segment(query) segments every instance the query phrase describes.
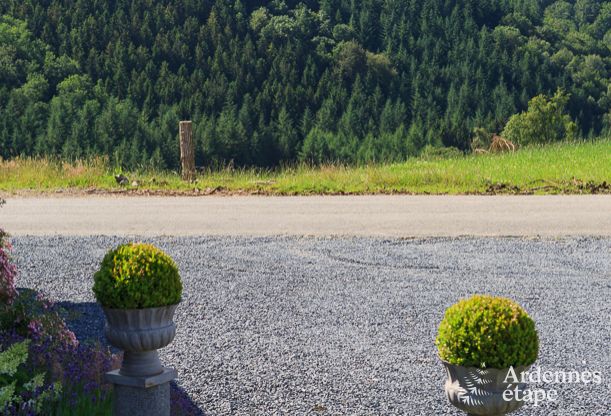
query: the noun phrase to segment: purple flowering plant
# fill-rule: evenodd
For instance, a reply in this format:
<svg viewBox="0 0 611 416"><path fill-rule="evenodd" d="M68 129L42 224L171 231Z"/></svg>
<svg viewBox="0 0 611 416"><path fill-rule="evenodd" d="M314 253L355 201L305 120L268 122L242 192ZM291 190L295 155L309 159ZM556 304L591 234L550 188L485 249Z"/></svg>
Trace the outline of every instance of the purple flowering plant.
<svg viewBox="0 0 611 416"><path fill-rule="evenodd" d="M121 359L99 344L79 343L75 335L66 325L61 316L61 310L49 300L30 290L22 289L9 310L0 315L2 326L0 334L0 351L24 340L29 340L29 356L24 370L30 374L45 373L45 385L37 393L45 393L50 397L56 397L55 404L72 409L86 403L86 408L91 409L97 402L106 408L112 396L110 386L103 381L103 374L118 367ZM6 408L2 414L30 414L38 414L38 412L30 412L25 404L31 402L34 396L22 401L22 405L10 409ZM53 396L48 395L48 387L57 390L61 385L61 394ZM45 408L54 405L46 403Z"/></svg>
<svg viewBox="0 0 611 416"><path fill-rule="evenodd" d="M111 401L111 388L103 380L104 373L118 367L121 359L99 344L79 343L75 335L67 326L63 318L63 311L51 301L39 293L29 289L14 289L17 270L10 256L11 247L6 233L0 229L0 352L13 351L27 344L27 354L21 356L23 361L19 365L19 370L4 376L7 386L16 386L10 400L0 404L0 413L4 415L32 415L43 414L95 414L106 413L102 409L109 409ZM28 380L36 380L35 386ZM36 388L21 388L24 385ZM0 384L4 384L1 375Z"/></svg>

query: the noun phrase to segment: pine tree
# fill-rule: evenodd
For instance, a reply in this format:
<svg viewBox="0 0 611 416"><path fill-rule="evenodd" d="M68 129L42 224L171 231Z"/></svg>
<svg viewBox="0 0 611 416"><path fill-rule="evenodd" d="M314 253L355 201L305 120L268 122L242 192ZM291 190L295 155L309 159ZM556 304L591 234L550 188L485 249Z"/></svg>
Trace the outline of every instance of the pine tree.
<svg viewBox="0 0 611 416"><path fill-rule="evenodd" d="M282 107L279 113L275 128L275 135L279 150L282 160L291 161L293 160L298 143L298 135L290 115L286 109L286 107Z"/></svg>

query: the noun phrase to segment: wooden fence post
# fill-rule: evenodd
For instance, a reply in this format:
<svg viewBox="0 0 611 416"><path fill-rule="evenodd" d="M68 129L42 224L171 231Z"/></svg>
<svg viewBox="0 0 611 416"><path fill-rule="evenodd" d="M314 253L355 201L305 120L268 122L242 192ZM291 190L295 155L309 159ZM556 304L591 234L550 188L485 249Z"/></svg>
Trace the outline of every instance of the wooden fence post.
<svg viewBox="0 0 611 416"><path fill-rule="evenodd" d="M180 121L179 125L180 139L180 154L182 173L182 179L184 180L191 181L195 179L195 152L193 138L192 121Z"/></svg>

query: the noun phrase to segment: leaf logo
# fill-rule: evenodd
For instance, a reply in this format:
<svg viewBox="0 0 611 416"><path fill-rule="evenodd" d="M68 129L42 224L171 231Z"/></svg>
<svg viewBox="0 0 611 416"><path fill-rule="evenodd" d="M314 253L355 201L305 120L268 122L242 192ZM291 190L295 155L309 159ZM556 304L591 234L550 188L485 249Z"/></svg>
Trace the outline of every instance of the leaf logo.
<svg viewBox="0 0 611 416"><path fill-rule="evenodd" d="M494 378L490 375L488 371L479 369L469 369L464 380L465 387L460 386L458 393L458 398L460 402L470 406L483 405L483 398L493 395L492 393L482 388L494 382Z"/></svg>

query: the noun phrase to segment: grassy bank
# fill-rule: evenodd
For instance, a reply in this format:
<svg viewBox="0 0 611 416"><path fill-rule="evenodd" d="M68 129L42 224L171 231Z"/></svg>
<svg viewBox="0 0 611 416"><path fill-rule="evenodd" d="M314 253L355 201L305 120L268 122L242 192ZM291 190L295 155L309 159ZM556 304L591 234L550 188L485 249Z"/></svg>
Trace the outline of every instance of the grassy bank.
<svg viewBox="0 0 611 416"><path fill-rule="evenodd" d="M567 193L611 193L608 185L611 181L611 139L592 142L567 143L521 149L515 153L491 155L473 155L434 160L413 159L404 163L356 167L334 166L313 167L301 166L273 171L248 169L208 172L200 174L194 183L183 182L175 172L126 172L130 185L120 187L113 178L114 171L101 159L70 164L36 159L19 159L0 162L0 192L7 194L30 192L119 192L139 194L194 194L237 193L283 195L316 194L362 194L385 193L444 194L527 193L544 194ZM137 187L130 184L137 180Z"/></svg>

